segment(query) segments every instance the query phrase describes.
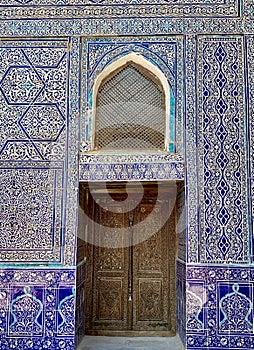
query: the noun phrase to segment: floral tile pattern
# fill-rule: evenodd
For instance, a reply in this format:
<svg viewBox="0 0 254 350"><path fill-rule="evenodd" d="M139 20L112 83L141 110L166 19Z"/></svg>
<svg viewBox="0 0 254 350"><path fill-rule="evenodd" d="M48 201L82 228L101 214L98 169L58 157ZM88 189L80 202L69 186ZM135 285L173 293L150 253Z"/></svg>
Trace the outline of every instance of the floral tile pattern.
<svg viewBox="0 0 254 350"><path fill-rule="evenodd" d="M46 349L73 349L74 343L74 332L73 319L74 309L73 292L75 284L75 270L37 269L6 269L0 271L0 293L1 349L17 348L18 349L39 349L42 347ZM68 302L68 307L64 306ZM72 327L68 326L72 323Z"/></svg>
<svg viewBox="0 0 254 350"><path fill-rule="evenodd" d="M248 262L248 229L246 196L247 192L246 175L246 154L244 144L244 125L245 121L243 93L244 86L243 81L243 43L242 38L224 38L201 38L199 42L198 52L203 53L199 57L200 69L198 77L199 89L199 116L199 178L204 187L200 191L200 201L202 208L200 214L201 224L201 262Z"/></svg>
<svg viewBox="0 0 254 350"><path fill-rule="evenodd" d="M62 179L62 168L58 169L15 169L0 169L0 181L1 183L0 192L2 200L1 207L0 245L1 250L0 257L1 262L15 262L51 261L60 262L61 258L60 252L62 243L61 220L61 212L62 208L61 201L62 193L61 189Z"/></svg>
<svg viewBox="0 0 254 350"><path fill-rule="evenodd" d="M189 320L193 320L193 314L190 310L195 311L196 315L194 318L195 322L186 322L191 326L187 330L187 349L201 349L207 347L210 349L240 349L238 348L248 349L252 348L254 344L253 327L253 281L254 271L253 267L220 267L209 265L202 266L197 266L187 267L187 280L189 284L189 290L192 290L193 298L187 298L187 309ZM202 322L204 329L200 333L200 326Z"/></svg>

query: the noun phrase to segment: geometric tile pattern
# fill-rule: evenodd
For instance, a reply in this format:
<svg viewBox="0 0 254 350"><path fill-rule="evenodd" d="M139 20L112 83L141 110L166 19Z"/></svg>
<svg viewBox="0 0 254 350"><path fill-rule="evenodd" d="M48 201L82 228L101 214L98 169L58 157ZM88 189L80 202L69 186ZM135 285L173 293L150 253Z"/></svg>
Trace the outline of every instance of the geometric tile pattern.
<svg viewBox="0 0 254 350"><path fill-rule="evenodd" d="M1 245L0 262L5 268L0 271L0 319L1 349L74 349L75 338L73 321L75 312L74 302L75 270L66 270L61 264L73 266L75 261L76 209L77 169L78 145L77 134L79 110L78 88L79 82L79 39L72 39L69 44L67 39L14 40L1 40L0 49L0 129L1 133L0 144L0 195L1 199L0 238ZM52 270L48 264L57 265L59 269ZM8 266L16 267L10 270ZM69 124L71 131L66 128Z"/></svg>
<svg viewBox="0 0 254 350"><path fill-rule="evenodd" d="M248 262L248 223L246 215L247 211L246 195L247 191L246 178L246 157L244 143L244 131L245 117L243 105L243 90L244 86L243 79L243 45L242 38L225 39L211 38L200 38L198 44L198 63L200 67L198 79L199 87L198 94L199 104L199 156L200 182L204 186L200 188L201 220L201 261L216 262Z"/></svg>
<svg viewBox="0 0 254 350"><path fill-rule="evenodd" d="M149 51L148 57L155 61L167 56L172 42L177 42L177 75L170 81L176 81L177 122L180 127L175 131L181 147L182 118L185 111L187 180L186 195L188 199L186 239L188 243L188 261L194 263L200 261L206 265L187 266L188 286L185 279L186 266L178 261L177 274L178 329L183 343L187 324L187 349L254 349L253 324L254 272L251 266L232 267L224 263L249 263L249 257L246 188L245 178L249 178L249 193L251 205L253 188L253 114L254 108L253 89L254 83L253 36L246 36L248 84L246 88L250 118L247 129L249 140L249 173L246 173L244 97L243 39L237 34L253 33L253 1L213 0L208 2L184 1L135 2L93 1L64 1L60 6L57 0L0 0L1 11L0 29L3 37L51 37L72 36L72 56L70 65L68 58L69 45L66 40L47 39L43 40L2 40L0 46L0 119L1 199L1 218L0 223L1 261L18 263L35 262L63 262L71 267L75 263L76 203L78 183L78 146L79 96L85 101L90 101L85 92L98 73L123 49ZM1 349L74 349L74 300L75 270L53 270L49 267L35 269L24 268L6 269L0 272L0 321ZM110 173L109 164L115 162L114 176L119 180L141 166L142 160L138 158L128 161L101 160L103 179ZM143 172L136 172L137 178L147 180L164 176L166 162L151 155L145 171L155 164L151 176L142 176ZM79 36L112 36L112 38L84 39L83 52L83 91L79 91ZM82 114L82 151L89 149L89 122L85 115L89 105L84 104ZM175 158L174 166L166 176L172 178L183 178L183 161ZM87 168L96 180L100 169L91 170L97 162L92 160ZM217 37L198 37L199 46L196 52L196 34L214 33ZM65 244L63 258L60 254L62 227L65 233ZM66 181L62 163L68 152L68 162L64 165L68 172ZM91 179L85 172L85 166L81 166L81 178ZM198 135L200 159L197 163L196 139ZM165 37L143 39L157 34ZM221 263L225 266L212 266L212 262ZM242 10L246 18L237 18ZM79 308L80 321L85 316ZM200 120L198 131L195 117ZM82 334L82 320L78 331ZM20 230L30 235L19 235ZM40 240L27 238L39 236ZM183 56L187 64L183 68ZM188 34L184 39L179 34ZM89 57L91 66L86 65ZM183 95L183 81L186 88ZM184 244L181 253L184 256ZM106 59L107 49L110 54ZM122 37L132 35L129 39Z"/></svg>
<svg viewBox="0 0 254 350"><path fill-rule="evenodd" d="M254 347L253 325L254 277L254 269L246 267L222 267L210 265L204 266L187 266L187 280L193 291L201 297L202 295L202 305L200 309L200 297L198 302L191 301L191 307L187 306L187 310L194 310L195 305L199 305L196 309L198 314L196 318L196 322L189 323L190 326L187 331L187 349L202 349L206 348L213 349L240 349L238 348L250 349ZM200 332L201 320L205 328Z"/></svg>
<svg viewBox="0 0 254 350"><path fill-rule="evenodd" d="M62 159L65 154L66 133L65 129L67 113L67 40L45 41L34 41L2 41L0 45L0 111L2 116L0 126L1 137L0 148L0 158L6 160L43 160Z"/></svg>
<svg viewBox="0 0 254 350"><path fill-rule="evenodd" d="M72 327L67 327L74 316L74 304L68 304L68 315L63 310L64 300L69 300L72 296L72 289L75 284L75 270L56 270L48 268L43 270L25 269L6 269L0 271L0 320L1 342L1 349L5 350L16 347L18 349L30 349L74 349L74 332ZM59 321L61 328L61 332L58 331L59 327Z"/></svg>

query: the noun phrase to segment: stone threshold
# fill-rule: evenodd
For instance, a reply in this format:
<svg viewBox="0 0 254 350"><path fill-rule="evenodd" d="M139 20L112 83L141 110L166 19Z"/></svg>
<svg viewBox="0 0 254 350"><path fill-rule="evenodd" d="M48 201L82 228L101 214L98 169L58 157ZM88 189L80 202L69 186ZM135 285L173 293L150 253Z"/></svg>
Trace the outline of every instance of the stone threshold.
<svg viewBox="0 0 254 350"><path fill-rule="evenodd" d="M171 337L121 337L99 336L85 336L80 344L76 350L185 350L180 340L179 336Z"/></svg>

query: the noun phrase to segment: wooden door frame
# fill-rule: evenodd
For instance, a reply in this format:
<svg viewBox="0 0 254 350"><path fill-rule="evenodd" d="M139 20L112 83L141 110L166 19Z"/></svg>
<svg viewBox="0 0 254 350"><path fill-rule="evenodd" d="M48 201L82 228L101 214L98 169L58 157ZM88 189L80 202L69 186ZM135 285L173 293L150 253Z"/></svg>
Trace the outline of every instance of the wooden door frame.
<svg viewBox="0 0 254 350"><path fill-rule="evenodd" d="M170 300L169 303L171 311L171 332L161 332L160 336L174 336L176 333L176 268L177 246L177 241L176 230L174 230L175 233L173 242L169 242L172 249L169 249L174 252L174 256L169 258L169 262L171 262L169 269L169 275L174 277L169 280L169 296ZM96 193L97 196L102 196L106 193L113 193L117 190L121 192L125 192L124 186L127 182L116 181L118 182L107 182L107 189L100 182L88 183L80 183L80 198L83 205L83 210L86 210L87 214L91 215L91 213L94 209L94 204L90 203L90 205L85 208L84 205L84 200L89 200L90 193ZM119 335L128 336L158 336L157 332L151 332L143 331L134 332L136 331L119 331ZM168 181L164 181L159 183L161 189L165 191L165 194L170 192L170 190L175 182ZM148 188L152 196L154 193L154 187L158 182L155 181L151 182L142 182L142 184ZM136 182L128 183L128 190L135 191L136 186ZM175 221L177 216L175 212L174 217ZM87 253L87 249L84 247L85 254ZM106 330L104 335L108 335ZM176 212L176 204L174 209ZM176 221L174 225L176 229ZM96 334L96 331L93 333Z"/></svg>

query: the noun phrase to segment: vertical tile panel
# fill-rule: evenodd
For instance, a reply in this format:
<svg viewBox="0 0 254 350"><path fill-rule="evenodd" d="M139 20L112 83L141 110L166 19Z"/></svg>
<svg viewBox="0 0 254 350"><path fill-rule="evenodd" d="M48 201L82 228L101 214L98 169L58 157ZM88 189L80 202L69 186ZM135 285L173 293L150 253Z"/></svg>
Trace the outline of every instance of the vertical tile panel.
<svg viewBox="0 0 254 350"><path fill-rule="evenodd" d="M201 247L201 262L232 262L241 263L249 261L249 244L246 196L247 192L246 179L247 175L246 168L246 147L244 134L245 130L244 91L243 37L226 38L222 37L199 37L198 44L198 106L199 128L198 132L199 138L198 142L199 152L199 178L201 233L200 241Z"/></svg>

